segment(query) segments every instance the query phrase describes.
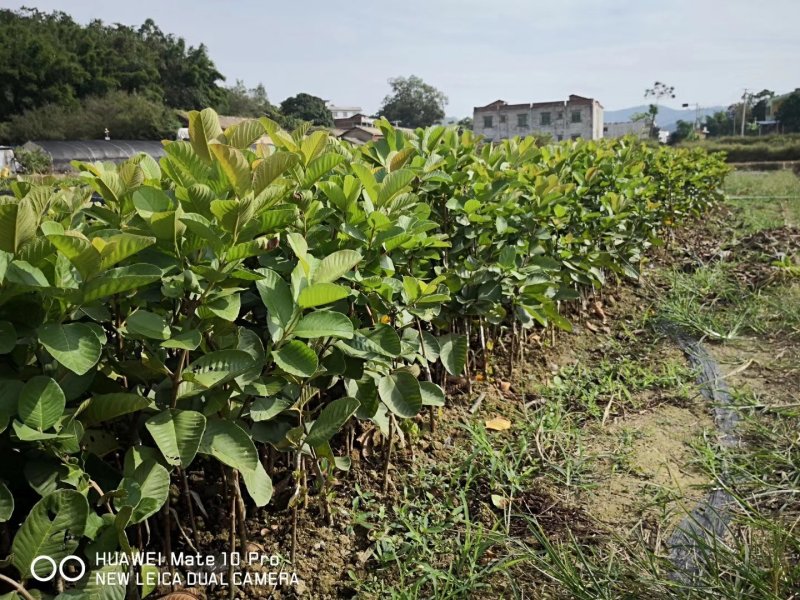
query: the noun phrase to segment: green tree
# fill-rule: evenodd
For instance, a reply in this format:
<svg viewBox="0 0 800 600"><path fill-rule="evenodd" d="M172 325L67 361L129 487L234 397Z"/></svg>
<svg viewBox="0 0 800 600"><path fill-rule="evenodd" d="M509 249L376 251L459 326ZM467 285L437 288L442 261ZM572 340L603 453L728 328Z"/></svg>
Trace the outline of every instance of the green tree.
<svg viewBox="0 0 800 600"><path fill-rule="evenodd" d="M74 106L77 101L90 96L101 97L113 91L127 92L177 108L190 109L217 104L223 92L218 82L224 79L214 66L204 46L188 47L183 39L164 33L149 19L139 29L121 25L107 25L96 19L83 27L63 12L44 13L33 9L22 9L18 11L0 10L0 114L2 119L50 104Z"/></svg>
<svg viewBox="0 0 800 600"><path fill-rule="evenodd" d="M99 97L89 97L74 105L48 104L12 117L2 128L2 141L8 143L23 143L30 140L102 139L106 128L114 139L157 139L172 138L180 125L174 112L159 102L140 95L118 91Z"/></svg>
<svg viewBox="0 0 800 600"><path fill-rule="evenodd" d="M692 123L682 120L678 120L676 123L676 129L670 136L669 140L670 144L675 144L685 140L694 138L696 136L694 132L694 127Z"/></svg>
<svg viewBox="0 0 800 600"><path fill-rule="evenodd" d="M19 163L24 173L35 173L37 174L49 172L52 166L52 161L50 155L45 152L39 145L32 144L18 147L14 149L14 157Z"/></svg>
<svg viewBox="0 0 800 600"><path fill-rule="evenodd" d="M224 88L221 101L217 104L216 109L220 114L237 116L258 117L274 113L276 109L269 101L265 88L262 83L254 88L248 89L242 80L236 80L235 85Z"/></svg>
<svg viewBox="0 0 800 600"><path fill-rule="evenodd" d="M445 115L444 107L449 103L447 96L415 75L406 78L400 77L389 79L389 83L392 89L392 93L384 98L382 106L378 114L392 122L398 122L400 126L412 128L429 126L442 120Z"/></svg>
<svg viewBox="0 0 800 600"><path fill-rule="evenodd" d="M769 100L775 96L775 92L770 90L765 89L749 97L751 105L750 111L753 119L757 121L762 121L766 119L767 107Z"/></svg>
<svg viewBox="0 0 800 600"><path fill-rule="evenodd" d="M458 121L457 124L459 131L469 130L473 130L473 117L465 117Z"/></svg>
<svg viewBox="0 0 800 600"><path fill-rule="evenodd" d="M657 80L652 87L645 90L644 98L653 98L654 102L650 104L647 113L645 113L650 133L650 137L654 137L658 134L655 126L657 115L659 111L659 104L662 99L669 98L673 99L676 97L674 91L674 86L670 86Z"/></svg>
<svg viewBox="0 0 800 600"><path fill-rule="evenodd" d="M281 112L284 116L289 117L303 121L307 121L317 126L330 127L334 125L332 116L323 99L306 93L300 93L295 96L286 99L280 104Z"/></svg>
<svg viewBox="0 0 800 600"><path fill-rule="evenodd" d="M729 135L733 135L735 131L734 128L734 120L732 116L733 112L729 111L718 111L711 115L706 115L703 126L707 129L709 137L715 137Z"/></svg>
<svg viewBox="0 0 800 600"><path fill-rule="evenodd" d="M795 91L782 101L777 111L777 118L780 123L784 133L793 133L800 132L800 92Z"/></svg>

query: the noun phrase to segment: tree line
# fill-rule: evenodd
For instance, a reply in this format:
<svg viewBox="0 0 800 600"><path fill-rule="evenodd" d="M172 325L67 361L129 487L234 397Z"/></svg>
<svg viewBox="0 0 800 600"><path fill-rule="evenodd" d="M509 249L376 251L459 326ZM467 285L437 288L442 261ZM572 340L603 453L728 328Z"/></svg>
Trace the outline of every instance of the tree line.
<svg viewBox="0 0 800 600"><path fill-rule="evenodd" d="M20 143L34 139L101 139L106 128L115 139L160 139L173 136L180 125L177 111L213 107L221 114L249 117L268 116L285 128L291 129L304 120L318 126L333 127L332 115L321 98L305 93L288 98L278 106L271 104L263 84L249 89L242 80L226 86L224 76L217 69L204 45L190 46L183 38L163 32L151 18L138 27L117 24L109 25L97 19L83 26L62 11L47 13L31 8L0 10L0 143ZM380 114L405 127L427 126L442 119L447 98L443 94L416 77L390 79L393 93L386 98Z"/></svg>

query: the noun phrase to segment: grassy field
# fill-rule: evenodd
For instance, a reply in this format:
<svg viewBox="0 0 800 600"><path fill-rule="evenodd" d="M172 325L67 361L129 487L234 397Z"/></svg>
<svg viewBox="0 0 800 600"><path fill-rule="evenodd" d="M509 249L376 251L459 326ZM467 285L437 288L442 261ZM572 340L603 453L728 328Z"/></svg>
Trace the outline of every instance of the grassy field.
<svg viewBox="0 0 800 600"><path fill-rule="evenodd" d="M676 249L658 257L640 288L619 288L588 304L577 332L541 341L541 351L508 382L497 381L460 400L459 427L435 435L433 458L396 482L393 502L364 491L353 505L354 527L365 532L369 544L364 568L349 571L353 588L363 597L410 599L420 598L798 598L800 539L796 529L800 516L800 406L797 401L800 361L800 288L795 267L799 242L792 228L800 212L800 199L781 203L763 198L755 200L731 200L708 220L690 227ZM659 331L664 319L674 322L705 343L725 374L739 419L740 443L731 449L720 445L710 408L699 394L694 373L674 343ZM723 537L697 543L699 570L691 578L677 575L665 542L675 527L709 490L722 488L731 495L731 520ZM725 184L728 195L800 195L800 181L786 173L733 173Z"/></svg>

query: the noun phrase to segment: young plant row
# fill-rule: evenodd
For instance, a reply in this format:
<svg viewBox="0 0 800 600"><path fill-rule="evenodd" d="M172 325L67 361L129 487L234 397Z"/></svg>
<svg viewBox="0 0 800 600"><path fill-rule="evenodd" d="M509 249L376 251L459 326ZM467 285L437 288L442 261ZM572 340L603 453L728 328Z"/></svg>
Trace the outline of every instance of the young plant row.
<svg viewBox="0 0 800 600"><path fill-rule="evenodd" d="M60 586L31 579L33 558L45 554L57 561L70 554L85 556L91 570L97 553L138 551L153 529L161 531L162 549L169 553L175 530L198 544L197 505L188 468L201 466L208 481L218 473L230 494L231 546L244 543L247 508L271 503L276 455L288 466L279 485L295 512L313 483L323 499L335 470L348 470L355 428L378 428L386 440L386 475L395 435L424 409L444 405L447 378L460 376L490 336L508 334L522 352L522 332L532 327L570 328L562 306L611 277L636 276L645 252L663 228L700 213L715 200L726 168L721 159L698 150L653 149L629 140L567 143L539 148L531 138L488 145L469 134L438 126L409 135L381 123L385 138L358 148L304 127L289 134L267 119L246 121L223 131L213 110L190 114L190 142L168 142L160 162L141 154L120 165L79 164L84 186L57 188L14 182L14 196L0 198L0 453L0 519L9 535L0 537L4 576L52 597ZM58 594L58 599L92 594L93 578ZM44 578L52 567L42 560L33 567ZM187 506L180 523L172 502ZM180 496L169 501L171 483Z"/></svg>

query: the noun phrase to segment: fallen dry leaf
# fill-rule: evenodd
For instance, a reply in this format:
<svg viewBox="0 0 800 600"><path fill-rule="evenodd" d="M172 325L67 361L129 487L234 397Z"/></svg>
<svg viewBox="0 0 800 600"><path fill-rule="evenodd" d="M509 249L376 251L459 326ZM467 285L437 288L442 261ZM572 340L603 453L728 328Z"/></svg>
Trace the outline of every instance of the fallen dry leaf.
<svg viewBox="0 0 800 600"><path fill-rule="evenodd" d="M511 387L511 383L507 381L500 381L499 386L501 392L505 393L509 392Z"/></svg>
<svg viewBox="0 0 800 600"><path fill-rule="evenodd" d="M502 431L510 429L512 424L509 420L502 417L495 417L484 422L486 429L491 430L498 431Z"/></svg>
<svg viewBox="0 0 800 600"><path fill-rule="evenodd" d="M605 312L603 311L602 304L600 301L595 301L594 304L594 309L596 314L602 319L603 323L607 322L607 318Z"/></svg>

